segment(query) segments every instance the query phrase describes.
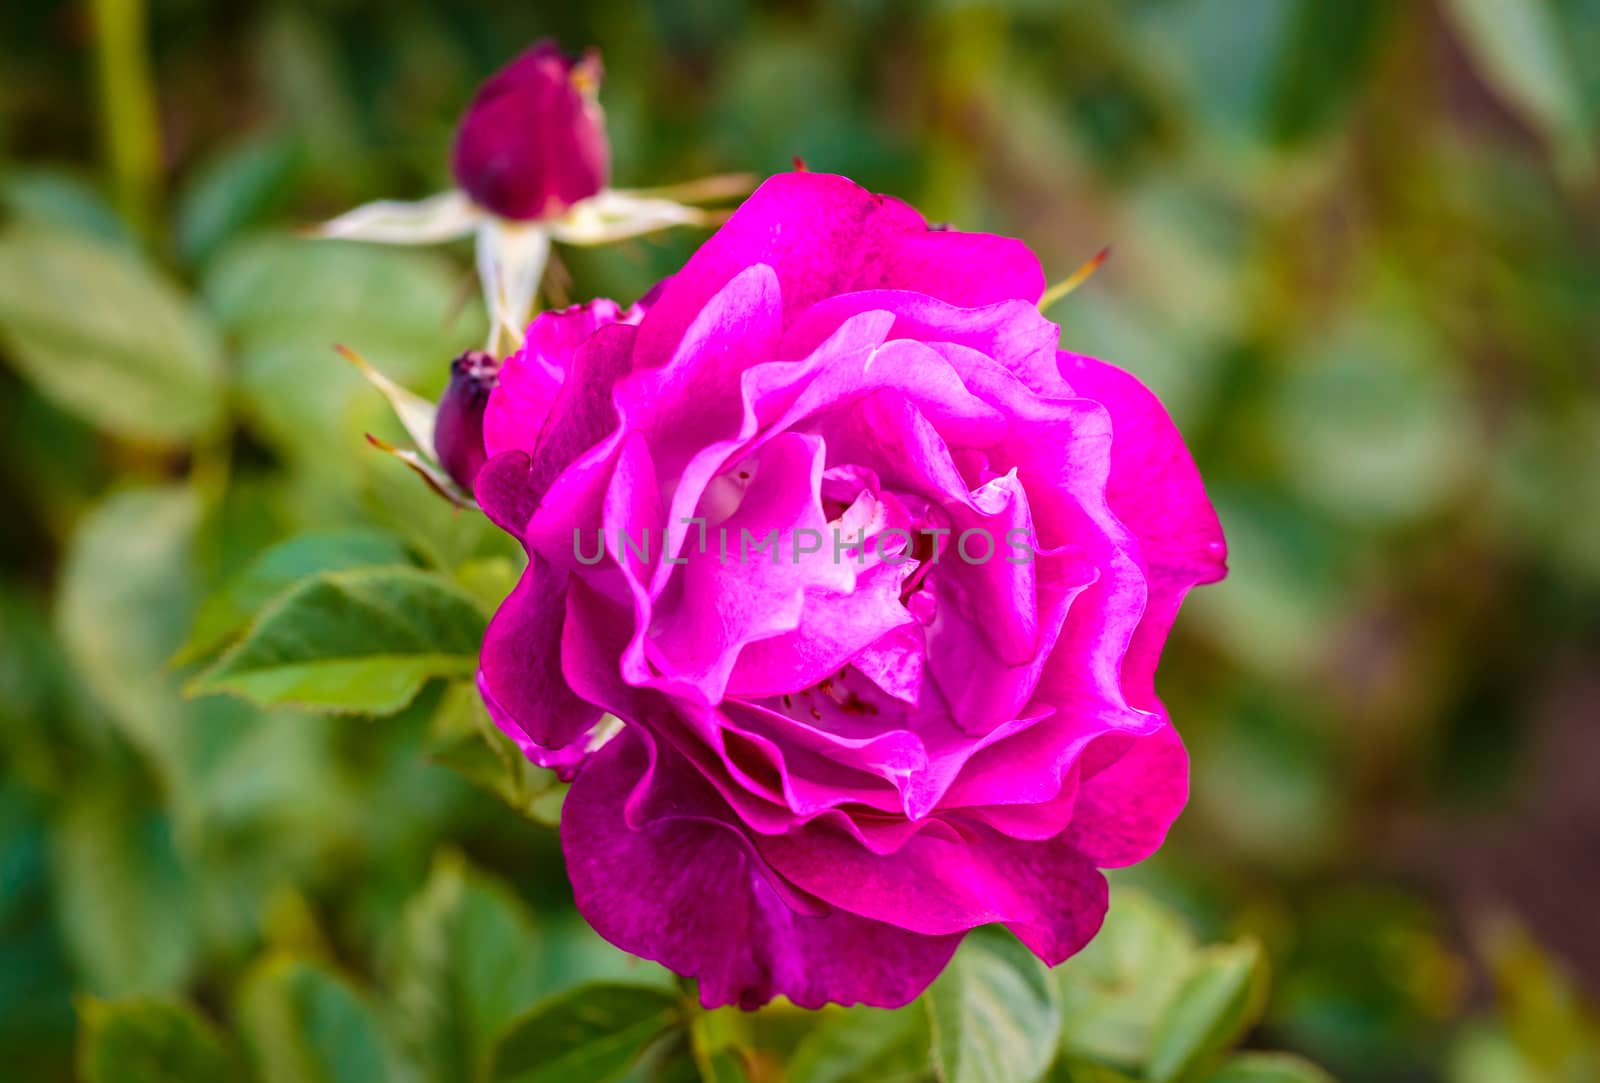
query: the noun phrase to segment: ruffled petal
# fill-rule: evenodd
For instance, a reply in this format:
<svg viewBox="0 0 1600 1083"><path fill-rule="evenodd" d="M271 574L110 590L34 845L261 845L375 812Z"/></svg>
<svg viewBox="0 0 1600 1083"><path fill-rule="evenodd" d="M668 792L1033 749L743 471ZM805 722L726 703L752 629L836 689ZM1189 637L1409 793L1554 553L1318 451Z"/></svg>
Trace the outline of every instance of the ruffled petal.
<svg viewBox="0 0 1600 1083"><path fill-rule="evenodd" d="M632 793L653 772L645 740L627 729L595 755L567 795L560 833L578 909L599 934L620 948L699 980L701 1001L708 1009L732 1003L751 1010L782 994L805 1009L831 1002L896 1008L915 998L942 970L960 942L960 934L922 936L836 908L815 916L795 910L783 900L740 833L711 819L669 819L629 826L624 813ZM657 767L653 784L671 785Z"/></svg>
<svg viewBox="0 0 1600 1083"><path fill-rule="evenodd" d="M1188 757L1177 731L1169 723L1147 735L1109 740L1091 747L1085 757L1068 839L1100 867L1125 867L1146 859L1159 848L1188 798Z"/></svg>
<svg viewBox="0 0 1600 1083"><path fill-rule="evenodd" d="M1019 241L993 235L929 229L924 219L905 203L871 193L844 177L802 172L770 177L698 251L664 289L643 324L640 345L642 363L663 363L673 352L698 313L730 279L754 264L766 264L776 272L782 291L785 320L834 294L871 289L913 290L968 308L1009 300L1037 303L1046 285L1036 257Z"/></svg>
<svg viewBox="0 0 1600 1083"><path fill-rule="evenodd" d="M529 326L522 346L504 359L498 373L498 382L485 408L483 421L485 449L490 456L512 449L533 452L546 417L580 348L599 328L615 323L636 323L644 311L638 306L625 310L610 300L600 299L539 315Z"/></svg>
<svg viewBox="0 0 1600 1083"><path fill-rule="evenodd" d="M591 731L601 719L602 711L573 693L562 671L562 632L567 610L567 573L555 571L534 554L513 592L502 604L489 624L481 650L478 684L491 718L533 762L569 773L584 756Z"/></svg>
<svg viewBox="0 0 1600 1083"><path fill-rule="evenodd" d="M828 903L861 916L925 935L946 935L993 923L1003 923L1044 962L1053 966L1081 949L1099 929L1107 907L1107 882L1090 860L1064 836L1038 842L1012 839L985 826L974 825L955 838L933 832L920 832L893 853L877 854L864 850L854 838L823 821L781 836L756 838L757 849L784 880Z"/></svg>
<svg viewBox="0 0 1600 1083"><path fill-rule="evenodd" d="M1063 352L1059 358L1062 373L1076 391L1105 405L1114 425L1106 496L1110 509L1138 540L1149 592L1146 612L1128 649L1122 674L1129 698L1147 709L1158 707L1152 682L1166 636L1190 587L1217 581L1226 576L1226 545L1215 510L1207 497L1197 469L1175 425L1154 395L1129 373L1093 358Z"/></svg>
<svg viewBox="0 0 1600 1083"><path fill-rule="evenodd" d="M554 521L547 530L559 542L545 555L559 566L570 566L574 532L597 515L610 457L617 446L617 413L611 397L615 384L629 370L636 327L618 323L604 325L587 338L573 355L565 377L546 413L523 424L511 416L515 403L505 400L501 434L513 430L520 445L537 419L537 437L531 451L491 444L489 461L479 473L475 492L486 514L508 532L529 544L530 516L542 507ZM489 400L491 410L501 398L498 387ZM560 489L554 495L548 491L559 482Z"/></svg>

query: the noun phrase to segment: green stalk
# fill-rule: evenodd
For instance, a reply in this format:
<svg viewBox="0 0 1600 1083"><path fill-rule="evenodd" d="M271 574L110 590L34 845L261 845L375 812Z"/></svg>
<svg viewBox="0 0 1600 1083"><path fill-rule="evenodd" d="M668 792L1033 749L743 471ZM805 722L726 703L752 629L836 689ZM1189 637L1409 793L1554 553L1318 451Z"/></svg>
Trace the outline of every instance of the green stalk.
<svg viewBox="0 0 1600 1083"><path fill-rule="evenodd" d="M161 155L160 133L147 48L144 0L93 0L96 61L102 130L117 206L127 222L140 234L148 237L153 224Z"/></svg>

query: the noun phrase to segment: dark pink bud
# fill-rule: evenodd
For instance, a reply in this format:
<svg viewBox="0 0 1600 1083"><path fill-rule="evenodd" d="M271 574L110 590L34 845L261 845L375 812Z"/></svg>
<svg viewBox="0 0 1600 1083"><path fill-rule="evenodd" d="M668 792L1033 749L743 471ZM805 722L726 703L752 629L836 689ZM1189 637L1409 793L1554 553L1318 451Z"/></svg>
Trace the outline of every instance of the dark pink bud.
<svg viewBox="0 0 1600 1083"><path fill-rule="evenodd" d="M506 219L539 219L557 215L567 207L600 191L609 179L609 150L597 95L603 71L598 53L591 48L580 60L568 60L553 41L542 40L514 59L480 86L457 131L452 166L458 183L477 204Z"/></svg>
<svg viewBox="0 0 1600 1083"><path fill-rule="evenodd" d="M472 492L476 476L486 460L483 426L484 413L490 392L497 384L499 363L485 351L469 350L452 361L449 384L439 402L434 424L434 450L441 464L452 479L467 492Z"/></svg>

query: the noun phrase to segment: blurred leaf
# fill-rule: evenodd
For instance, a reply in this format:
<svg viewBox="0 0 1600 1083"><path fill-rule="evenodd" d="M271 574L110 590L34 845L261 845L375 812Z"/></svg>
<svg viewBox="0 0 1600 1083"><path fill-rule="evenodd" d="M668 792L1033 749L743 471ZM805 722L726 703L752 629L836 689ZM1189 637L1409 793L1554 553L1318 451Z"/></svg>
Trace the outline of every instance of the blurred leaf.
<svg viewBox="0 0 1600 1083"><path fill-rule="evenodd" d="M1297 1056L1280 1053L1245 1053L1232 1058L1217 1072L1208 1078L1207 1083L1334 1083L1333 1078L1321 1068Z"/></svg>
<svg viewBox="0 0 1600 1083"><path fill-rule="evenodd" d="M1209 131L1238 140L1259 139L1275 100L1271 95L1283 77L1278 70L1278 48L1298 14L1300 5L1279 0L1189 0L1160 9L1160 17L1149 20L1153 39L1147 48L1157 55L1172 53L1184 77L1183 106L1206 124L1190 136L1201 137L1207 146L1217 146Z"/></svg>
<svg viewBox="0 0 1600 1083"><path fill-rule="evenodd" d="M389 714L408 704L428 678L469 675L474 669L486 622L472 599L445 579L416 569L389 567L321 573L292 587L264 610L246 636L188 684L191 694L231 692L262 705L292 705L314 710Z"/></svg>
<svg viewBox="0 0 1600 1083"><path fill-rule="evenodd" d="M1217 705L1236 721L1208 738L1195 759L1192 810L1204 814L1218 837L1238 853L1272 864L1283 871L1320 867L1348 821L1337 801L1346 796L1338 786L1341 761L1333 738L1292 691L1282 703L1241 702Z"/></svg>
<svg viewBox="0 0 1600 1083"><path fill-rule="evenodd" d="M1213 590L1195 592L1188 611L1210 626L1212 639L1264 679L1284 679L1311 672L1330 646L1327 631L1351 603L1336 538L1297 502L1259 482L1246 486L1215 485L1212 496L1229 545L1229 578Z"/></svg>
<svg viewBox="0 0 1600 1083"><path fill-rule="evenodd" d="M749 1083L751 1079L764 1083L768 1069L781 1074L781 1066L770 1064L768 1058L752 1048L754 1041L752 1014L730 1005L703 1011L690 1004L687 1009L690 1044L702 1083ZM685 999L681 985L675 985L680 1005Z"/></svg>
<svg viewBox="0 0 1600 1083"><path fill-rule="evenodd" d="M1304 353L1287 375L1269 418L1290 481L1310 500L1354 525L1411 522L1433 510L1472 474L1473 450L1482 445L1471 430L1472 417L1459 385L1459 374L1439 361L1440 349L1412 316L1371 318L1361 317L1346 326L1308 338Z"/></svg>
<svg viewBox="0 0 1600 1083"><path fill-rule="evenodd" d="M97 995L116 997L181 991L196 961L198 943L187 875L173 844L170 825L165 815L121 800L113 790L93 786L71 803L57 822L52 837L55 896L69 951L90 990Z"/></svg>
<svg viewBox="0 0 1600 1083"><path fill-rule="evenodd" d="M636 1061L615 1078L628 1083L708 1083L707 1077L697 1059L688 1028L672 1027L657 1040L646 1046Z"/></svg>
<svg viewBox="0 0 1600 1083"><path fill-rule="evenodd" d="M215 1083L239 1078L237 1066L222 1037L192 1009L183 1004L159 1000L103 1001L85 998L78 1002L82 1024L77 1057L78 1071L84 1083Z"/></svg>
<svg viewBox="0 0 1600 1083"><path fill-rule="evenodd" d="M28 1051L47 1052L70 1045L74 1022L71 996L73 977L52 907L46 811L26 795L15 776L0 780L0 927L0 1046L11 1059L22 1061Z"/></svg>
<svg viewBox="0 0 1600 1083"><path fill-rule="evenodd" d="M204 299L220 325L236 341L245 408L254 428L294 461L324 473L348 469L355 456L369 454L361 440L362 431L383 432L392 423L386 403L333 348L341 343L363 355L395 382L425 392L437 392L447 377L449 360L479 340L486 324L462 274L436 253L280 236L257 236L229 246L211 263L204 281Z"/></svg>
<svg viewBox="0 0 1600 1083"><path fill-rule="evenodd" d="M1053 1067L1048 1079L1050 1083L1140 1083L1138 1077L1128 1075L1113 1068L1092 1061L1064 1058Z"/></svg>
<svg viewBox="0 0 1600 1083"><path fill-rule="evenodd" d="M397 1035L430 1078L441 1082L476 1079L497 1039L512 1020L535 1003L541 990L542 953L530 919L520 902L505 887L467 868L461 857L448 853L440 855L421 894L408 905L390 966L399 1016Z"/></svg>
<svg viewBox="0 0 1600 1083"><path fill-rule="evenodd" d="M1273 984L1274 1030L1292 1036L1295 1046L1329 1067L1337 1077L1356 1079L1379 1063L1397 1079L1425 1074L1429 1057L1415 1039L1458 1011L1469 978L1453 946L1457 935L1431 905L1404 892L1350 885L1321 891L1303 906L1296 928L1292 963Z"/></svg>
<svg viewBox="0 0 1600 1083"><path fill-rule="evenodd" d="M1503 1028L1492 1023L1479 1021L1467 1025L1455 1039L1450 1053L1449 1083L1555 1083L1549 1073L1538 1067L1520 1050Z"/></svg>
<svg viewBox="0 0 1600 1083"><path fill-rule="evenodd" d="M125 490L106 499L80 521L65 554L56 603L56 621L62 642L79 678L132 741L171 775L179 763L182 704L165 669L166 659L182 637L193 595L193 541L200 505L192 491L179 487Z"/></svg>
<svg viewBox="0 0 1600 1083"><path fill-rule="evenodd" d="M176 665L195 660L216 651L243 630L264 605L283 590L313 573L373 566L408 564L405 548L393 535L375 529L352 528L341 530L313 532L288 539L261 553L241 572L202 604L188 639L173 660Z"/></svg>
<svg viewBox="0 0 1600 1083"><path fill-rule="evenodd" d="M8 354L30 381L59 405L119 435L160 443L179 443L213 427L223 405L221 356L213 332L179 292L128 252L96 243L70 232L18 224L0 232L0 327Z"/></svg>
<svg viewBox="0 0 1600 1083"><path fill-rule="evenodd" d="M857 1080L878 1083L898 1083L923 1080L931 1076L929 1014L914 1007L895 1011L857 1007L826 1015L800 1040L789 1063L786 1078L792 1083L846 1083Z"/></svg>
<svg viewBox="0 0 1600 1083"><path fill-rule="evenodd" d="M592 1080L596 1083L616 1078L650 1041L682 1019L679 998L658 989L616 984L593 984L580 987L539 1004L509 1026L495 1042L486 1078L494 1083L564 1083L568 1080Z"/></svg>
<svg viewBox="0 0 1600 1083"><path fill-rule="evenodd" d="M633 985L649 985L669 991L677 987L677 977L659 964L618 950L604 939L570 906L561 912L541 915L540 929L542 936L545 980L544 988L550 991L563 989L590 982L615 982Z"/></svg>
<svg viewBox="0 0 1600 1083"><path fill-rule="evenodd" d="M365 1083L394 1078L377 1017L362 995L337 976L314 963L280 956L263 962L247 977L240 994L239 1025L262 1083Z"/></svg>
<svg viewBox="0 0 1600 1083"><path fill-rule="evenodd" d="M1448 0L1444 7L1486 82L1546 140L1564 172L1581 181L1592 178L1595 166L1593 130L1578 79L1566 47L1563 32L1547 0Z"/></svg>
<svg viewBox="0 0 1600 1083"><path fill-rule="evenodd" d="M475 598L486 612L492 612L511 594L521 573L521 563L502 556L488 556L468 561L455 569L455 579L460 586Z"/></svg>
<svg viewBox="0 0 1600 1083"><path fill-rule="evenodd" d="M971 932L944 973L929 988L926 997L931 1026L934 1067L942 1083L1027 1083L1040 1078L1054 1060L1061 1023L1061 1005L1050 970L1012 936L996 927L982 927Z"/></svg>
<svg viewBox="0 0 1600 1083"><path fill-rule="evenodd" d="M429 758L454 770L496 796L523 815L552 827L559 823L560 811L567 787L552 771L535 765L490 720L475 685L457 681L449 686L430 725L427 750Z"/></svg>
<svg viewBox="0 0 1600 1083"><path fill-rule="evenodd" d="M69 173L48 169L10 171L0 182L4 205L19 218L44 226L65 228L97 241L133 252L138 248L137 242L116 213L92 185Z"/></svg>
<svg viewBox="0 0 1600 1083"><path fill-rule="evenodd" d="M1382 36L1383 23L1395 9L1384 0L1348 0L1333 5L1319 0L1293 0L1294 13L1285 41L1279 50L1268 105L1268 128L1275 142L1290 144L1301 142L1324 131L1350 104L1359 91Z"/></svg>
<svg viewBox="0 0 1600 1083"><path fill-rule="evenodd" d="M300 159L300 149L292 139L278 134L256 135L229 147L209 159L189 181L177 207L176 241L183 258L191 264L203 263L228 239L277 208L289 193Z"/></svg>
<svg viewBox="0 0 1600 1083"><path fill-rule="evenodd" d="M448 475L436 469L434 432L437 410L436 403L417 395L396 383L375 367L356 351L340 344L336 349L389 403L397 419L413 442L415 452L422 458L416 467L426 478L436 473L448 483ZM443 485L440 491L448 493L454 486ZM396 454L403 454L406 449L393 449Z"/></svg>
<svg viewBox="0 0 1600 1083"><path fill-rule="evenodd" d="M724 1049L709 1055L699 1069L701 1083L749 1083L751 1079L761 1080L761 1076L752 1076L746 1069L746 1064L735 1051Z"/></svg>
<svg viewBox="0 0 1600 1083"><path fill-rule="evenodd" d="M371 516L377 523L401 534L434 568L460 576L466 563L494 557L513 561L517 568L525 558L518 543L479 512L468 512L443 499L408 468L368 448L366 481L370 487ZM487 602L481 568L466 573L468 589Z"/></svg>
<svg viewBox="0 0 1600 1083"><path fill-rule="evenodd" d="M1060 989L1062 1013L1062 1047L1075 1054L1132 1068L1143 1065L1159 1017L1181 985L1192 964L1196 950L1194 939L1182 919L1143 893L1121 888L1114 890L1103 928L1084 950L1055 969L1055 977Z"/></svg>
<svg viewBox="0 0 1600 1083"><path fill-rule="evenodd" d="M1193 1078L1236 1041L1258 1020L1265 1005L1267 977L1265 960L1258 944L1247 939L1234 945L1203 948L1191 972L1163 1013L1152 1039L1147 1075L1151 1083L1164 1083Z"/></svg>
<svg viewBox="0 0 1600 1083"><path fill-rule="evenodd" d="M1478 916L1471 932L1489 971L1505 1021L1505 1028L1523 1058L1543 1074L1560 1081L1594 1078L1600 1071L1600 1014L1572 979L1510 913L1497 912Z"/></svg>

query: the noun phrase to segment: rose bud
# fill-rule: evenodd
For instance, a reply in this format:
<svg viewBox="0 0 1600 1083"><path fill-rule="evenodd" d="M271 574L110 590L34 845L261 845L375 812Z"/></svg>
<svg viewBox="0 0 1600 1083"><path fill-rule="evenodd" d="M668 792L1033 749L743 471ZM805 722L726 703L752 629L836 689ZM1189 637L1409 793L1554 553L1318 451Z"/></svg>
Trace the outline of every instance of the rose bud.
<svg viewBox="0 0 1600 1083"><path fill-rule="evenodd" d="M452 168L460 187L479 205L501 218L524 220L553 218L573 204L593 196L607 185L609 169L609 151L597 94L602 72L599 54L591 49L574 62L563 55L553 41L543 40L518 56L480 86L457 131Z"/></svg>
<svg viewBox="0 0 1600 1083"><path fill-rule="evenodd" d="M714 225L727 214L696 205L745 195L755 183L749 175L720 175L677 184L618 189L609 184L609 149L597 96L603 70L598 52L590 48L579 60L567 58L547 39L532 46L487 80L479 89L458 126L452 164L457 187L414 201L379 199L354 208L315 228L316 236L390 244L436 244L472 235L490 325L486 346L497 357L519 344L534 311L552 245L603 246L673 227Z"/></svg>
<svg viewBox="0 0 1600 1083"><path fill-rule="evenodd" d="M440 463L456 484L469 493L486 457L483 429L484 412L491 391L497 384L499 364L488 352L470 349L452 361L449 384L438 404L433 433L434 450Z"/></svg>

